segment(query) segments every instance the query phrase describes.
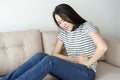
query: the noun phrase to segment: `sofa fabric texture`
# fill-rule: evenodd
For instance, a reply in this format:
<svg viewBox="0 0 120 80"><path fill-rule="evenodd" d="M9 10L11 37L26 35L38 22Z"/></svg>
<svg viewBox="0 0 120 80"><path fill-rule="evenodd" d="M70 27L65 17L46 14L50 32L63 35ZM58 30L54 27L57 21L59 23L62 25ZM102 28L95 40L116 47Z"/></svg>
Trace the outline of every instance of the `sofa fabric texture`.
<svg viewBox="0 0 120 80"><path fill-rule="evenodd" d="M33 55L38 52L44 52L50 55L52 55L52 51L54 50L55 44L57 40L57 36L59 32L60 31L41 31L38 29L33 29L29 30L20 31L4 32L0 32L0 75L1 77L9 73L21 65ZM98 62L97 70L96 75L96 80L115 80L113 79L119 80L120 78L120 58L119 60L120 54L120 41L113 40L107 39L105 39L108 45L108 50L105 54ZM58 80L55 77L49 74L42 80ZM64 47L62 52L65 56L66 54L66 52Z"/></svg>
<svg viewBox="0 0 120 80"><path fill-rule="evenodd" d="M41 43L42 45L41 39L41 35L39 30L27 30L27 31L11 32L4 32L0 33L0 75L4 75L10 72L16 68L24 62L29 58L35 53L39 51L42 51L42 47Z"/></svg>

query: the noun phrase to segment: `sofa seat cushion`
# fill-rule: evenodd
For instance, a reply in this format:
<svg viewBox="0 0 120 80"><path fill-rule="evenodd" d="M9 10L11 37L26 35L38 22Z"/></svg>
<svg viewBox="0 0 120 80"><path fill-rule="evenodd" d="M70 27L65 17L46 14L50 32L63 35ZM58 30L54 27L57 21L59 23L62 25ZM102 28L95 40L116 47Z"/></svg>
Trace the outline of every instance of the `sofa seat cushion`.
<svg viewBox="0 0 120 80"><path fill-rule="evenodd" d="M116 67L113 66L107 63L102 62L98 62L97 70L96 75L97 73L96 78L96 80L119 80L120 78L120 68Z"/></svg>
<svg viewBox="0 0 120 80"><path fill-rule="evenodd" d="M48 74L48 76L47 74L43 80L59 80L50 74ZM0 80L1 80L2 77L0 77Z"/></svg>
<svg viewBox="0 0 120 80"><path fill-rule="evenodd" d="M43 80L59 80L50 74L49 74L46 76L45 77Z"/></svg>

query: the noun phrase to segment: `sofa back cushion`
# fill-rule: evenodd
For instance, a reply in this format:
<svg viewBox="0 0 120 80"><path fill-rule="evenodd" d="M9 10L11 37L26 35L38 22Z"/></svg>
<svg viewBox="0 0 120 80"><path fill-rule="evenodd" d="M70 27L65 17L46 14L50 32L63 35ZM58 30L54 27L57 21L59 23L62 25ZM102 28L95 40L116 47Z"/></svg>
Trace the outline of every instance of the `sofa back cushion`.
<svg viewBox="0 0 120 80"><path fill-rule="evenodd" d="M57 36L59 32L57 31L43 31L42 34L42 38L44 50L44 52L50 55L52 54L53 50L55 47L55 45L57 40Z"/></svg>
<svg viewBox="0 0 120 80"><path fill-rule="evenodd" d="M105 55L106 55L106 62L107 62L115 66L120 67L120 41L116 40L107 40L108 46L108 50Z"/></svg>
<svg viewBox="0 0 120 80"><path fill-rule="evenodd" d="M41 35L39 30L24 30L26 31L21 31L5 32L1 32L0 35L0 76L3 75L4 75L10 72L26 61L28 59L34 54L37 52L42 51L41 40Z"/></svg>
<svg viewBox="0 0 120 80"><path fill-rule="evenodd" d="M42 32L42 38L44 50L44 52L50 55L52 55L53 50L54 52L55 45L57 41L57 36L59 33L59 31L46 31ZM61 52L62 54L67 55L65 48L63 47L62 51Z"/></svg>

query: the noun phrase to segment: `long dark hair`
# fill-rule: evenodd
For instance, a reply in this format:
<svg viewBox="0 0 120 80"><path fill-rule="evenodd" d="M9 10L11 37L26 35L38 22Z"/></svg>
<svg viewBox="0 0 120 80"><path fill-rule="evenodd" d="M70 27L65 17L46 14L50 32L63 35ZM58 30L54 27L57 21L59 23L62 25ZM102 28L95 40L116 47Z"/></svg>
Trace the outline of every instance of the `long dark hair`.
<svg viewBox="0 0 120 80"><path fill-rule="evenodd" d="M55 22L58 26L59 27L60 27L55 18L55 14L59 15L62 19L70 23L75 24L75 25L72 30L72 31L79 27L79 25L83 24L83 23L87 21L81 17L72 7L67 4L58 4L60 5L56 6L54 11L53 12L53 17Z"/></svg>

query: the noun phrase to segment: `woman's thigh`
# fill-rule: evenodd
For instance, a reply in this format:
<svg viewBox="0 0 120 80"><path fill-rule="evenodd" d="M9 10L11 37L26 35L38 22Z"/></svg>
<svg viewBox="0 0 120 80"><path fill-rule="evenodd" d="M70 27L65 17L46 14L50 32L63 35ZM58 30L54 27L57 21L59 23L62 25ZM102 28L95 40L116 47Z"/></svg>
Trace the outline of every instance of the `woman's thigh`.
<svg viewBox="0 0 120 80"><path fill-rule="evenodd" d="M90 74L95 73L93 72L90 73L89 69L90 71L90 69L83 65L70 62L56 57L53 56L51 57L52 63L53 70L52 68L51 73L52 74L56 76L62 80L95 80L93 79L89 79ZM91 76L95 77L92 75L91 75Z"/></svg>
<svg viewBox="0 0 120 80"><path fill-rule="evenodd" d="M30 69L32 68L30 67L32 67L39 62L46 56L47 56L47 54L39 52L34 55L28 60L23 64L13 71L2 78L2 80L9 80L7 79L12 80L13 80L20 76L24 73Z"/></svg>

